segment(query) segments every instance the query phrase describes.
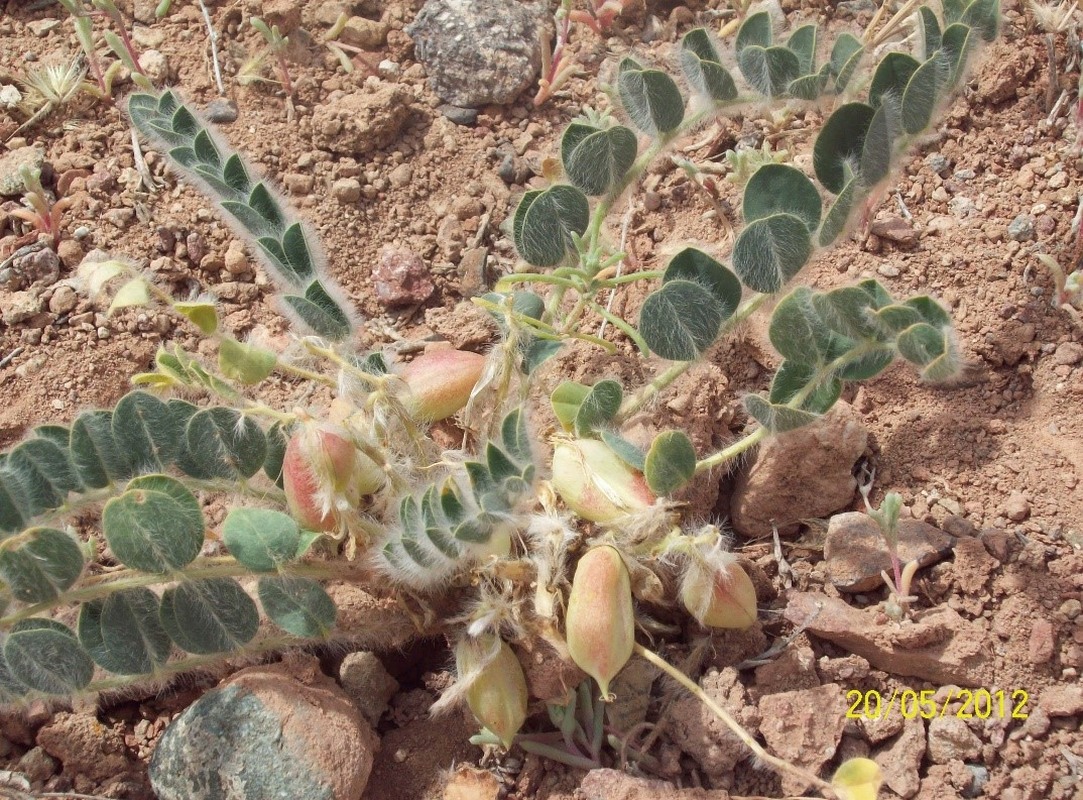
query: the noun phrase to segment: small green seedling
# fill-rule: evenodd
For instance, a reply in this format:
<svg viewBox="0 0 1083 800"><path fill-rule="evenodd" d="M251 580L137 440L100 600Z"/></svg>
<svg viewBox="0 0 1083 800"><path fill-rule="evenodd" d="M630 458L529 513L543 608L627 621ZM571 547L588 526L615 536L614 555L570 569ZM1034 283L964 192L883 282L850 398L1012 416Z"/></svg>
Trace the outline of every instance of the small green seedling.
<svg viewBox="0 0 1083 800"><path fill-rule="evenodd" d="M884 611L891 619L898 620L905 618L910 603L914 602L917 598L911 595L910 589L913 577L920 566L915 559L903 565L898 554L898 522L903 501L901 495L892 491L885 496L879 509L873 509L869 500L875 472L863 469L859 489L864 501L867 512L876 522L886 545L891 562L891 576L885 571L880 572L890 595L884 604Z"/></svg>
<svg viewBox="0 0 1083 800"><path fill-rule="evenodd" d="M289 43L289 37L282 34L277 25L268 26L261 18L253 16L250 20L252 27L258 31L265 40L267 47L267 52L274 56L282 86L287 98L287 103L292 104L293 92L293 86L290 75L286 53Z"/></svg>
<svg viewBox="0 0 1083 800"><path fill-rule="evenodd" d="M70 199L54 200L41 184L40 169L24 164L19 171L25 188L23 202L26 208L11 210L10 214L32 225L40 234L48 236L51 245L54 250L58 247L60 240L60 226L64 213L70 205Z"/></svg>

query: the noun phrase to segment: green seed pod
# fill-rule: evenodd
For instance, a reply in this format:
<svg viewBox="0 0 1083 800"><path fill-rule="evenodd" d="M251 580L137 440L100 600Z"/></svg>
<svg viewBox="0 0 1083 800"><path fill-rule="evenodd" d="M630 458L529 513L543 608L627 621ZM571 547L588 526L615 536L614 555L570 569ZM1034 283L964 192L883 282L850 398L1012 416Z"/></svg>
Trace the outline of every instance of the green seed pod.
<svg viewBox="0 0 1083 800"><path fill-rule="evenodd" d="M476 638L462 638L455 649L456 667L460 679L469 681L466 697L468 706L479 722L498 737L507 749L509 748L527 716L528 689L522 668L512 649L504 642L490 633Z"/></svg>
<svg viewBox="0 0 1083 800"><path fill-rule="evenodd" d="M306 420L291 437L287 445L283 461L283 481L288 505L294 518L306 528L317 531L329 531L335 528L342 511L357 504L361 496L375 491L384 483L383 471L356 448L345 431L332 424Z"/></svg>
<svg viewBox="0 0 1083 800"><path fill-rule="evenodd" d="M473 352L450 349L429 351L419 356L403 368L401 376L409 388L410 396L406 404L419 419L428 422L439 421L451 416L466 405L485 368L485 356Z"/></svg>
<svg viewBox="0 0 1083 800"><path fill-rule="evenodd" d="M683 605L701 624L708 627L728 629L747 629L755 623L757 616L757 600L754 586L745 571L731 557L724 563L718 563L714 569L698 561L690 563L682 578L680 596Z"/></svg>
<svg viewBox="0 0 1083 800"><path fill-rule="evenodd" d="M650 490L642 473L634 469L621 459L604 442L588 439L561 441L554 447L551 484L566 505L582 518L599 523L609 523L651 507L657 499Z"/></svg>
<svg viewBox="0 0 1083 800"><path fill-rule="evenodd" d="M611 546L600 546L590 550L579 560L573 580L566 615L566 639L572 660L598 683L604 700L610 700L609 684L632 656L635 632L630 575L619 552Z"/></svg>

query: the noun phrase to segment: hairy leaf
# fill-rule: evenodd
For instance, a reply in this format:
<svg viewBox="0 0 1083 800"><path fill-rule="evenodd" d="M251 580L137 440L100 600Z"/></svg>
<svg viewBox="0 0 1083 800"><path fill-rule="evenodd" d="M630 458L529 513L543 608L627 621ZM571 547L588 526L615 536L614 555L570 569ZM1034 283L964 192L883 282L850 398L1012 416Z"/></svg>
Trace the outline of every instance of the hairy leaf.
<svg viewBox="0 0 1083 800"><path fill-rule="evenodd" d="M855 172L863 151L866 134L876 113L872 107L862 103L850 103L839 107L831 114L818 135L814 146L813 161L816 177L828 190L835 194L841 193Z"/></svg>
<svg viewBox="0 0 1083 800"><path fill-rule="evenodd" d="M765 164L754 173L745 187L742 211L747 223L778 213L788 213L804 221L811 232L819 226L823 203L815 186L800 170L786 164Z"/></svg>
<svg viewBox="0 0 1083 800"><path fill-rule="evenodd" d="M650 349L662 358L678 361L685 361L697 359L714 341L726 316L726 310L710 292L696 283L679 279L665 282L660 289L649 296L642 306L639 319L639 330Z"/></svg>
<svg viewBox="0 0 1083 800"><path fill-rule="evenodd" d="M167 589L161 598L160 617L163 628L174 642L185 651L194 654L209 654L230 652L241 648L255 636L259 623L258 611L254 602L235 580L228 578L213 578L180 583Z"/></svg>
<svg viewBox="0 0 1083 800"><path fill-rule="evenodd" d="M677 85L669 75L659 70L644 69L633 59L626 57L619 63L617 85L622 106L636 127L646 133L656 136L669 133L679 127L684 115L684 100Z"/></svg>
<svg viewBox="0 0 1083 800"><path fill-rule="evenodd" d="M583 234L589 222L589 206L586 196L577 188L566 185L557 185L543 191L526 193L517 208L513 228L515 245L521 256L530 264L540 267L554 266L560 263L573 248L571 234Z"/></svg>
<svg viewBox="0 0 1083 800"><path fill-rule="evenodd" d="M572 183L589 195L603 195L611 192L621 185L622 179L635 160L638 145L634 133L626 127L618 125L603 130L587 124L574 122L566 128L561 140L561 154L565 172Z"/></svg>
<svg viewBox="0 0 1083 800"><path fill-rule="evenodd" d="M127 566L147 572L164 573L183 568L198 555L204 541L204 522L199 502L178 480L162 475L149 475L132 480L123 494L109 501L102 512L102 525L106 539L116 558Z"/></svg>
<svg viewBox="0 0 1083 800"><path fill-rule="evenodd" d="M695 475L696 455L692 443L686 434L680 431L673 430L660 433L653 441L644 461L644 475L649 487L654 494L660 496L669 495L686 485Z"/></svg>
<svg viewBox="0 0 1083 800"><path fill-rule="evenodd" d="M258 581L258 591L260 602L265 612L276 625L291 635L308 638L324 638L332 631L336 616L336 607L326 591L314 580L300 577L264 577Z"/></svg>
<svg viewBox="0 0 1083 800"><path fill-rule="evenodd" d="M790 214L780 213L756 220L745 227L736 240L733 253L733 265L743 284L757 292L773 293L778 291L803 268L811 256L812 246L809 230L804 221Z"/></svg>
<svg viewBox="0 0 1083 800"><path fill-rule="evenodd" d="M3 655L12 677L29 688L48 694L59 695L70 695L86 687L92 678L94 665L90 657L80 645L74 633L61 623L49 619L33 618L14 624L3 643Z"/></svg>

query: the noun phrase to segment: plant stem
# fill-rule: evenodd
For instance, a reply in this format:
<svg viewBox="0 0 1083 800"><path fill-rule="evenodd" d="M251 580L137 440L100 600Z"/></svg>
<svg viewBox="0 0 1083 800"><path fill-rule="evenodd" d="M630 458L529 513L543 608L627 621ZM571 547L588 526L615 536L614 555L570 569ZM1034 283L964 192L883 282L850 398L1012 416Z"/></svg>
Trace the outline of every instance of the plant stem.
<svg viewBox="0 0 1083 800"><path fill-rule="evenodd" d="M589 305L591 309L598 314L625 333L636 345L644 356L649 356L650 352L649 346L637 330L623 319L617 315L609 311L597 303L592 301Z"/></svg>
<svg viewBox="0 0 1083 800"><path fill-rule="evenodd" d="M725 724L728 729L760 759L780 772L792 775L810 783L821 791L826 792L830 798L835 796L832 785L816 775L771 754L763 747L724 709L702 690L700 686L655 653L636 643L634 647L634 652L664 672L680 684L701 702Z"/></svg>
<svg viewBox="0 0 1083 800"><path fill-rule="evenodd" d="M695 470L696 474L712 469L725 463L737 457L753 447L766 437L768 431L765 427L760 427L737 442L722 450L697 462Z"/></svg>

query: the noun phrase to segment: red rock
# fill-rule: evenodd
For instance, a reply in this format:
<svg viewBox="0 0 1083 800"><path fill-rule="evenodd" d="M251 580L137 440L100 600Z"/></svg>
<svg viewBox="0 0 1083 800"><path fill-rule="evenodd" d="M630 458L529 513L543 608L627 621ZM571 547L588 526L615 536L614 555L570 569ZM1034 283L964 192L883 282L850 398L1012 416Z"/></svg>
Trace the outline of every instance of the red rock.
<svg viewBox="0 0 1083 800"><path fill-rule="evenodd" d="M387 247L382 251L379 262L372 271L372 277L378 302L389 308L422 303L431 295L435 288L428 269L422 259L410 250Z"/></svg>

